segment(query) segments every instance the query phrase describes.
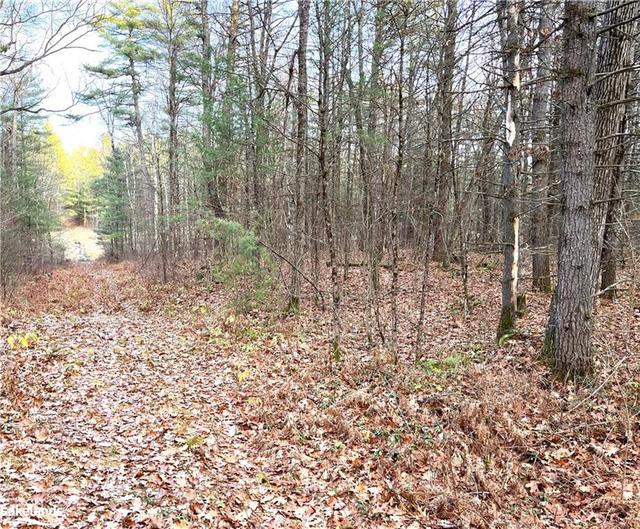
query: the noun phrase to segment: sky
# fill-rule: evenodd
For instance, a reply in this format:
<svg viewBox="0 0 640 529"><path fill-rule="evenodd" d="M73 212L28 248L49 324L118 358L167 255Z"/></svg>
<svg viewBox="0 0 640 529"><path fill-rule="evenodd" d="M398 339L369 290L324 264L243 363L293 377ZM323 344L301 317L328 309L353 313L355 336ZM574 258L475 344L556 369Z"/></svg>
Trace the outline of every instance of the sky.
<svg viewBox="0 0 640 529"><path fill-rule="evenodd" d="M100 37L94 32L85 36L77 43L79 47L72 49L65 49L47 58L40 66L40 75L47 95L43 103L44 108L64 111L50 114L49 119L53 127L67 150L82 146L100 147L100 136L107 131L100 115L96 113L94 108L80 104L74 104L74 94L86 86L91 81L82 68L84 64L95 64L101 60L104 53L100 48ZM69 120L64 116L68 113L86 116L78 121Z"/></svg>

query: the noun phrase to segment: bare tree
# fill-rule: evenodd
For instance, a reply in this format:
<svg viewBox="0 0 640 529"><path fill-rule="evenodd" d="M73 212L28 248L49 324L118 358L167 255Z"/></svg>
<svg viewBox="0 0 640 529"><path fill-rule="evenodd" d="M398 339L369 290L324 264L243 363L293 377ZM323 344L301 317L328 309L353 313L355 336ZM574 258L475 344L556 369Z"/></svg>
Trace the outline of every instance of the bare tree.
<svg viewBox="0 0 640 529"><path fill-rule="evenodd" d="M295 175L293 185L293 209L294 229L292 245L294 266L292 268L292 274L290 288L290 297L287 309L290 312L298 312L300 303L300 281L299 268L302 262L303 240L302 234L303 228L305 182L306 178L305 162L307 115L307 63L306 59L310 4L309 0L299 0L298 7L299 29L299 37L297 54L298 66L298 81L296 106L297 120L296 142Z"/></svg>
<svg viewBox="0 0 640 529"><path fill-rule="evenodd" d="M533 191L533 211L531 223L532 265L533 288L545 292L551 291L550 262L550 223L546 213L549 197L550 175L550 150L548 128L552 83L550 79L553 41L552 37L553 23L551 12L554 2L541 2L538 27L537 68L537 83L534 89L531 112L532 140L531 167Z"/></svg>
<svg viewBox="0 0 640 529"><path fill-rule="evenodd" d="M92 32L96 22L101 18L97 12L95 3L90 0L60 0L53 2L42 1L28 4L24 2L0 2L0 15L3 21L0 27L0 77L17 74L53 55L65 50L81 46L83 37Z"/></svg>
<svg viewBox="0 0 640 529"><path fill-rule="evenodd" d="M444 28L444 38L438 83L438 109L440 132L438 151L438 167L435 184L434 194L436 198L433 214L432 227L434 234L434 256L438 261L448 262L449 251L445 231L447 225L447 208L450 191L453 184L453 150L452 117L454 96L453 91L453 81L456 62L455 52L456 42L457 0L447 0Z"/></svg>
<svg viewBox="0 0 640 529"><path fill-rule="evenodd" d="M521 155L520 140L519 94L521 87L520 73L521 39L521 25L520 12L522 5L519 0L500 0L498 7L499 16L504 19L504 26L502 31L505 111L505 125L503 145L502 187L502 226L503 252L502 307L497 332L498 339L514 330L516 317L519 267L519 217L516 206L518 177L517 173Z"/></svg>
<svg viewBox="0 0 640 529"><path fill-rule="evenodd" d="M329 180L330 176L328 154L328 125L330 74L329 66L331 58L330 4L330 0L323 0L322 9L317 2L316 8L319 30L319 71L318 94L318 129L319 136L318 159L321 193L321 204L328 250L331 279L332 307L332 358L336 361L340 361L340 296L337 257L331 206L329 202Z"/></svg>

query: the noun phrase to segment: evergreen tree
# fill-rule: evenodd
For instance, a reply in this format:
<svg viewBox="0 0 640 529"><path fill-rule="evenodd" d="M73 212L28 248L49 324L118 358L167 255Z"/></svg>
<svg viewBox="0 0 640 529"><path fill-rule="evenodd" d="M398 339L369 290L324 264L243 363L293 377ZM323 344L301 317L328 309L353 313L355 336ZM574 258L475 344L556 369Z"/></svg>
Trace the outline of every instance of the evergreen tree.
<svg viewBox="0 0 640 529"><path fill-rule="evenodd" d="M125 162L122 152L115 146L105 161L105 173L93 183L92 190L96 198L98 218L98 231L109 241L109 255L114 256L121 256L125 250L125 242L128 236L131 219L130 210L127 200L126 194L125 170L126 172Z"/></svg>

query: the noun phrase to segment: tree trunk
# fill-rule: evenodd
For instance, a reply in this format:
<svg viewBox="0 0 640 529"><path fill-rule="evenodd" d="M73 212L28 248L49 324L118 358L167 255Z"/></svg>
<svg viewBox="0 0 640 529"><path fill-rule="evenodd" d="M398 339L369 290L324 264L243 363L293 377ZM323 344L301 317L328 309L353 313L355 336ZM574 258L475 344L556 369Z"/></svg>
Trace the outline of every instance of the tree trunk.
<svg viewBox="0 0 640 529"><path fill-rule="evenodd" d="M377 280L377 266L373 252L369 251L373 237L373 223L374 219L373 206L373 194L371 190L371 176L370 165L373 157L369 154L370 146L364 118L363 105L365 94L364 86L365 78L364 55L364 27L365 2L361 0L357 20L357 38L358 84L356 90L351 76L347 76L352 104L354 121L358 143L358 170L362 184L362 226L360 248L367 252L367 301L365 305L365 320L368 348L373 346L372 306L376 299L374 292L373 285ZM382 5L378 3L378 10L382 9ZM377 48L374 44L374 49L379 49L380 43ZM376 23L380 19L376 18ZM375 56L373 62L375 65Z"/></svg>
<svg viewBox="0 0 640 529"><path fill-rule="evenodd" d="M615 299L617 292L616 284L617 280L617 262L619 246L620 226L622 221L623 199L622 201L623 183L624 180L621 166L623 162L625 154L625 147L622 138L618 148L618 154L615 160L615 167L613 167L614 177L612 193L606 218L606 222L601 257L601 264L602 268L600 289L604 298L612 300Z"/></svg>
<svg viewBox="0 0 640 529"><path fill-rule="evenodd" d="M623 0L608 0L607 9L614 9L609 12L604 22L604 26L614 28L602 35L598 51L597 77L593 91L595 102L598 106L596 117L595 186L594 192L596 239L603 247L601 256L603 265L601 287L611 299L615 294L614 284L616 280L615 263L613 252L617 219L620 207L620 191L622 176L621 166L624 160L627 104L622 102L627 99L630 92L631 70L633 63L633 36L634 19L640 10L640 2L629 3Z"/></svg>
<svg viewBox="0 0 640 529"><path fill-rule="evenodd" d="M404 25L399 28L399 61L397 78L398 130L398 150L396 159L395 170L392 182L392 197L390 222L391 232L391 261L392 282L391 287L392 315L391 346L394 357L394 362L397 363L398 347L398 306L399 272L398 268L399 254L399 246L398 191L402 175L404 161L405 139L405 131L404 108L405 104L404 93L404 67L406 19L406 11L403 15Z"/></svg>
<svg viewBox="0 0 640 529"><path fill-rule="evenodd" d="M321 203L329 256L329 262L331 278L332 304L332 346L331 350L332 360L340 361L340 297L338 273L338 266L336 260L336 245L334 239L334 232L332 220L332 210L329 200L328 190L329 186L329 169L327 157L327 145L329 98L329 69L331 48L329 40L331 35L329 22L330 6L329 0L323 0L322 21L318 15L318 23L321 28L319 32L319 69L318 102L319 152L318 158L321 194Z"/></svg>
<svg viewBox="0 0 640 529"><path fill-rule="evenodd" d="M204 177L206 182L206 204L216 217L224 216L218 185L218 175L214 173L213 152L213 109L212 90L211 39L209 23L208 0L200 0L199 6L201 21L200 29L201 47L201 64L200 68L201 78L202 116L202 156Z"/></svg>
<svg viewBox="0 0 640 529"><path fill-rule="evenodd" d="M150 232L154 237L156 232L154 209L154 188L148 167L142 125L142 118L140 104L140 99L141 89L135 62L134 58L131 54L128 58L129 64L129 74L131 86L131 94L133 106L133 122L141 172L142 174L141 196L143 204L143 214L145 219L151 222ZM129 30L129 36L133 39L132 30Z"/></svg>
<svg viewBox="0 0 640 529"><path fill-rule="evenodd" d="M445 25L444 29L445 35L440 69L442 73L438 81L438 97L439 101L438 110L440 126L440 140L438 150L438 167L436 176L434 193L436 197L435 208L433 213L432 226L434 233L434 258L447 264L449 251L447 247L446 226L448 199L453 180L452 137L453 84L455 62L456 31L457 11L457 0L447 0Z"/></svg>
<svg viewBox="0 0 640 529"><path fill-rule="evenodd" d="M520 143L520 119L518 110L519 94L521 86L520 77L520 58L521 28L520 13L521 3L517 0L499 0L498 12L503 14L506 20L503 32L503 65L505 86L504 90L505 106L505 137L503 143L502 190L502 229L503 251L502 304L497 333L498 339L514 331L517 308L519 253L519 219L516 206L518 177L517 173L521 154Z"/></svg>
<svg viewBox="0 0 640 529"><path fill-rule="evenodd" d="M479 155L475 169L475 178L478 183L480 198L479 230L480 240L483 244L494 242L493 218L492 213L492 204L493 200L490 196L490 189L489 185L493 167L494 157L494 146L497 133L498 124L492 119L495 102L493 92L486 95L486 102L483 114L483 124L482 131L483 137ZM489 75L487 81L488 85L490 81Z"/></svg>
<svg viewBox="0 0 640 529"><path fill-rule="evenodd" d="M625 105L620 103L626 96L630 79L631 43L626 25L633 23L638 7L638 2L629 3L622 0L610 0L604 26L613 29L600 40L597 61L598 78L594 82L591 70L596 39L595 4L572 1L565 4L566 25L563 52L563 82L561 88L561 145L562 149L561 176L564 198L558 262L558 284L545 341L545 353L554 353L556 371L566 377L584 377L593 371L592 320L608 206L615 184L615 167L620 166L620 133L624 126ZM594 117L596 104L599 109Z"/></svg>
<svg viewBox="0 0 640 529"><path fill-rule="evenodd" d="M552 7L550 2L546 1L542 3L538 28L537 75L538 82L534 91L531 114L531 124L533 128L531 157L532 161L533 211L531 223L532 263L532 283L534 289L544 292L550 292L551 288L549 244L550 240L550 220L547 216L548 190L550 182L549 173L550 166L549 161L550 150L547 130L551 95L551 80L544 80L551 74L552 42L551 35L553 28L553 24L549 11Z"/></svg>
<svg viewBox="0 0 640 529"><path fill-rule="evenodd" d="M269 51L272 41L271 34L272 28L273 0L265 0L260 4L247 3L251 36L250 41L251 63L254 86L253 102L251 116L251 129L252 135L250 148L251 154L251 161L250 170L247 175L247 187L248 198L252 202L257 218L264 213L263 208L265 169L265 152L269 142L269 132L266 124L267 116L267 104L266 100L269 71ZM256 27L256 13L260 24L260 29ZM256 47L256 38L260 40Z"/></svg>
<svg viewBox="0 0 640 529"><path fill-rule="evenodd" d="M180 254L180 224L178 220L180 200L180 193L178 163L178 114L179 110L178 91L178 50L176 30L176 7L171 1L165 5L166 15L168 76L167 83L167 115L169 122L168 153L168 213L171 218L169 222L171 237L171 252L173 256Z"/></svg>
<svg viewBox="0 0 640 529"><path fill-rule="evenodd" d="M288 312L298 312L300 303L300 275L298 271L302 263L304 218L304 180L306 179L305 162L307 116L307 66L306 59L310 0L299 0L298 5L299 27L299 38L297 54L298 58L298 80L296 104L297 124L295 158L295 173L293 195L294 223L293 228L293 261L295 265L292 269L292 274L290 288L290 296L287 309Z"/></svg>
<svg viewBox="0 0 640 529"><path fill-rule="evenodd" d="M378 119L379 111L381 64L385 47L384 32L385 22L384 18L388 0L381 0L377 5L375 14L373 47L372 52L369 97L370 101L367 121L366 148L367 164L363 180L364 215L366 230L366 249L369 259L369 304L374 305L377 311L377 293L379 286L379 270L380 256L378 242L378 228L376 218L377 195L375 189L376 181L375 174L383 172L378 157L378 151L375 138L378 128ZM362 84L365 79L361 79Z"/></svg>
<svg viewBox="0 0 640 529"><path fill-rule="evenodd" d="M600 247L594 239L593 195L594 175L594 158L591 154L595 148L593 103L590 97L590 85L592 81L592 68L596 38L595 3L567 0L565 4L565 23L560 84L560 104L561 119L560 136L561 158L561 181L563 197L558 258L558 283L548 328L553 331L545 342L553 354L556 370L561 376L575 378L589 374L593 368L592 341L592 319L594 286L598 271Z"/></svg>

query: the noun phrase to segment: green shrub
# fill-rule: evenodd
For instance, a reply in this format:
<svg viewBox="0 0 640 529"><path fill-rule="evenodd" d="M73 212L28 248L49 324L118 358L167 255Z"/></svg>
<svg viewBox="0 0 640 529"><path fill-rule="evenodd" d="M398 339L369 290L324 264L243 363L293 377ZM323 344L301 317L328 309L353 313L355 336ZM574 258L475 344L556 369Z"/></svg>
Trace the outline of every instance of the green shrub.
<svg viewBox="0 0 640 529"><path fill-rule="evenodd" d="M214 219L212 227L215 244L215 253L216 259L212 271L212 278L228 287L233 293L231 305L234 310L239 313L246 313L262 306L266 301L269 293L275 282L275 266L270 252L260 244L256 234L236 222L224 219Z"/></svg>

